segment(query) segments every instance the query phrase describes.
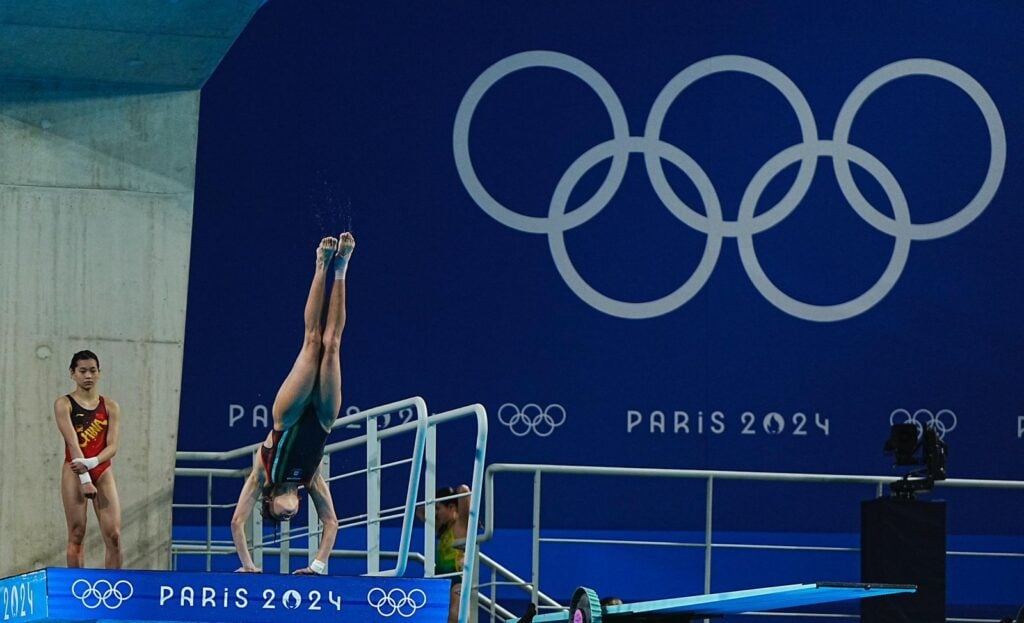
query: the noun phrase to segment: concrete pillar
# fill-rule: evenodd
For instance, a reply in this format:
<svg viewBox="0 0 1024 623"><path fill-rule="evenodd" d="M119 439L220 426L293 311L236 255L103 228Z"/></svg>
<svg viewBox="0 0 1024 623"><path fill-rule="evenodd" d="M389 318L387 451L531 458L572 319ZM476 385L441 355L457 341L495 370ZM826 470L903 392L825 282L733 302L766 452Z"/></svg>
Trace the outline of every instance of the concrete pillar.
<svg viewBox="0 0 1024 623"><path fill-rule="evenodd" d="M72 353L87 347L99 355L103 372L100 391L117 399L123 410L122 444L114 465L122 505L124 562L135 569L166 569L169 564L172 489L182 363L200 89L265 0L218 2L147 0L106 0L102 2L0 0L0 445L0 577L65 562L66 530L58 487L64 448L53 421L52 405L56 397L73 389L67 370ZM94 517L86 540L88 566L101 565L103 551Z"/></svg>
<svg viewBox="0 0 1024 623"><path fill-rule="evenodd" d="M36 82L0 85L0 441L0 577L41 567L65 565L66 529L58 488L64 449L51 413L55 398L75 388L67 373L72 353L87 347L102 359L101 393L114 397L123 408L122 444L113 466L122 502L124 563L128 568L168 569L174 455L176 444L191 230L199 94L197 90L121 95ZM94 514L90 513L86 550L87 566L102 566L103 548Z"/></svg>

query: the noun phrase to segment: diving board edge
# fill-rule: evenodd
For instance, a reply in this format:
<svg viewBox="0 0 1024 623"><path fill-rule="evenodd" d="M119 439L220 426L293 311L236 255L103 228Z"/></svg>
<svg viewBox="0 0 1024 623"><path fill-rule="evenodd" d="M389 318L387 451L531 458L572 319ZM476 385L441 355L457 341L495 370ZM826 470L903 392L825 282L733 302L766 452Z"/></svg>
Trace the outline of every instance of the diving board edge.
<svg viewBox="0 0 1024 623"><path fill-rule="evenodd" d="M747 612L758 612L915 592L918 587L908 584L813 582L743 590L615 605L604 608L601 616L619 620L653 614L677 614L699 616L717 616ZM535 616L532 623L551 623L569 620L569 612L562 611ZM507 623L513 623L519 619L512 619ZM596 623L600 620L594 617Z"/></svg>

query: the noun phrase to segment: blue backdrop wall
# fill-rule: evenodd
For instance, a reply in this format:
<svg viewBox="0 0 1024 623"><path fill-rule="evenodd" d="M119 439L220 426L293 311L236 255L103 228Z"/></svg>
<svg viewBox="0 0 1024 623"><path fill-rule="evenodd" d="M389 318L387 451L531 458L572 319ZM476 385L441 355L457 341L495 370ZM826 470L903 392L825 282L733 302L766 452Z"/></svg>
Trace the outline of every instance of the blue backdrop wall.
<svg viewBox="0 0 1024 623"><path fill-rule="evenodd" d="M203 91L180 439L181 450L226 449L263 438L275 390L290 367L301 339L301 313L319 237L351 228L359 242L349 274L349 322L343 345L345 409L364 408L420 393L436 411L481 401L493 416L489 461L875 474L891 471L881 449L892 422L934 423L950 446L950 475L974 478L1024 479L1024 414L1019 367L1024 350L1022 278L1024 99L1023 4L1012 2L630 2L276 2L263 6ZM607 520L639 529L634 507L608 508Z"/></svg>

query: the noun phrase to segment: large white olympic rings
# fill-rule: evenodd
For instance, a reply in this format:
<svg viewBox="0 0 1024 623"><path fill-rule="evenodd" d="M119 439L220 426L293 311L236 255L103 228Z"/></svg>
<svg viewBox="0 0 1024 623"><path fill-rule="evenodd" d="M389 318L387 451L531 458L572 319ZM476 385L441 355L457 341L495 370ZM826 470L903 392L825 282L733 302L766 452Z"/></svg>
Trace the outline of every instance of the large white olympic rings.
<svg viewBox="0 0 1024 623"><path fill-rule="evenodd" d="M426 605L427 599L425 592L420 589L413 589L406 593L402 588L393 588L388 591L378 587L370 589L367 598L368 604L376 609L381 616L390 617L397 613L404 618L409 618L419 609Z"/></svg>
<svg viewBox="0 0 1024 623"><path fill-rule="evenodd" d="M874 306L894 287L907 261L911 241L946 237L968 225L986 209L1001 183L1006 161L1006 137L1001 117L990 95L973 77L953 65L932 59L907 59L888 64L870 74L853 89L840 109L832 139L818 139L814 115L800 89L781 71L757 58L729 55L712 57L692 64L669 81L653 103L643 136L631 136L624 108L611 86L598 72L577 58L553 51L529 51L507 57L488 68L471 84L458 107L453 130L453 151L458 174L471 197L492 219L519 231L547 235L552 257L565 282L581 300L606 314L629 319L651 318L666 314L685 304L702 289L715 267L724 237L736 238L744 268L756 288L769 302L790 315L812 321L837 321L857 316ZM486 92L501 79L518 70L537 67L556 68L577 77L593 90L604 105L611 121L612 138L589 149L570 165L555 188L546 217L527 216L511 210L492 197L476 174L469 152L469 136L473 114ZM930 76L946 80L964 91L980 110L989 133L990 147L988 170L976 195L954 215L932 223L913 223L903 190L887 167L871 154L848 142L854 118L869 96L887 83L906 76ZM643 154L647 172L657 196L677 219L708 237L703 254L691 277L665 297L643 302L626 302L609 297L590 286L574 267L565 245L564 233L593 219L612 199L623 181L630 153ZM685 152L659 138L668 109L686 88L703 77L722 72L742 72L762 79L778 90L794 110L801 132L801 141L768 160L754 176L743 194L736 221L724 221L718 194L704 170ZM757 259L752 238L785 219L807 194L820 157L831 158L840 189L856 213L871 226L895 239L893 253L880 279L865 292L845 302L831 305L810 304L785 294L770 280ZM567 213L568 199L578 182L593 166L610 158L612 163L599 189L579 207ZM851 160L875 178L891 202L892 217L873 207L859 190L850 170ZM670 162L688 176L697 189L704 206L703 214L687 205L675 193L665 176L662 161ZM800 162L793 184L777 204L758 213L759 200L767 184L786 167Z"/></svg>
<svg viewBox="0 0 1024 623"><path fill-rule="evenodd" d="M133 585L124 579L113 583L105 579L100 579L92 583L85 579L78 579L71 586L71 595L81 601L85 608L94 609L102 605L108 609L115 609L119 607L133 595Z"/></svg>

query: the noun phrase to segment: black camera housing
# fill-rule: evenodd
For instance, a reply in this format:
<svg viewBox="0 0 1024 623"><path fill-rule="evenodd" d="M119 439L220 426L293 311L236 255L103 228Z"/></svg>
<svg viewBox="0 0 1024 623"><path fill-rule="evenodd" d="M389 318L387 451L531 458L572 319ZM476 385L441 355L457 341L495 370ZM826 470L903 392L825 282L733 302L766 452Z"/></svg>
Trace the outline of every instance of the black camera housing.
<svg viewBox="0 0 1024 623"><path fill-rule="evenodd" d="M923 466L924 469L914 470L906 474L901 479L889 484L892 497L913 500L918 492L932 490L936 481L945 480L947 476L946 465L948 446L940 437L936 429L932 426L920 427L914 423L892 425L889 438L884 445L884 454L892 454L895 458L894 466Z"/></svg>

